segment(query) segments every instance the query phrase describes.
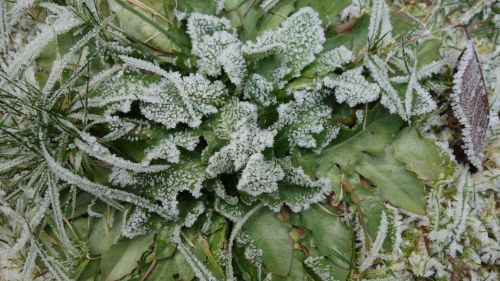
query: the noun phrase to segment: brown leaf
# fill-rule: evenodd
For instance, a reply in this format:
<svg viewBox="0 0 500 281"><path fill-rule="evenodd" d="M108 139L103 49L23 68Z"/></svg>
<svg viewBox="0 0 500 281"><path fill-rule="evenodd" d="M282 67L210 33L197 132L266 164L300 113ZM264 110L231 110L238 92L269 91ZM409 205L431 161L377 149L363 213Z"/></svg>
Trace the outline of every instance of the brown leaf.
<svg viewBox="0 0 500 281"><path fill-rule="evenodd" d="M453 92L451 96L453 113L460 124L460 128L463 143L462 148L467 158L467 162L472 165L471 169L481 171L484 154L486 133L489 121L489 107L485 84L479 60L475 51L472 40L469 39L466 47L459 58L454 76L454 83Z"/></svg>

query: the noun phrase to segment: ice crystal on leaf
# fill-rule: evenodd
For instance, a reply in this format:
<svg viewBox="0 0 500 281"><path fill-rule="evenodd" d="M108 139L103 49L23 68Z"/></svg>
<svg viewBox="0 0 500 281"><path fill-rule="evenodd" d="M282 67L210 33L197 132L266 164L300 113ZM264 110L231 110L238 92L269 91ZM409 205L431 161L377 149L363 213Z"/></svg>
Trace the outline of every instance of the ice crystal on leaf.
<svg viewBox="0 0 500 281"><path fill-rule="evenodd" d="M140 208L135 208L130 216L127 220L122 230L122 234L127 238L131 239L137 236L143 235L147 233L149 229L148 225L150 216L146 211Z"/></svg>
<svg viewBox="0 0 500 281"><path fill-rule="evenodd" d="M243 89L244 97L256 103L261 104L265 106L269 106L276 103L276 97L272 94L273 88L273 84L261 75L257 74L253 74L247 81Z"/></svg>
<svg viewBox="0 0 500 281"><path fill-rule="evenodd" d="M373 45L377 40L392 41L392 25L390 19L389 7L384 0L372 0L372 8L369 27L368 28L368 38Z"/></svg>
<svg viewBox="0 0 500 281"><path fill-rule="evenodd" d="M237 186L238 190L243 191L251 195L256 196L260 195L262 193L271 193L277 191L278 186L277 182L284 178L284 174L279 165L271 160L265 160L263 155L261 153L257 153L250 156L246 165L242 172Z"/></svg>
<svg viewBox="0 0 500 281"><path fill-rule="evenodd" d="M212 177L222 173L229 172L243 168L251 155L255 153L262 152L264 149L272 146L274 141L274 136L276 132L272 130L260 129L257 123L257 116L256 107L252 104L245 102L235 102L227 105L227 108L222 109L222 114L225 126L216 130L222 136L229 139L229 144L223 147L212 155L209 159L208 163L207 172Z"/></svg>
<svg viewBox="0 0 500 281"><path fill-rule="evenodd" d="M463 128L461 131L464 144L463 148L468 160L479 172L483 167L482 163L484 156L485 137L489 121L489 107L485 83L479 60L475 51L472 40L469 39L465 49L462 53L458 63L456 72L454 75L454 84L452 97L452 105L454 114Z"/></svg>
<svg viewBox="0 0 500 281"><path fill-rule="evenodd" d="M176 75L170 79L162 79L161 82L153 84L146 88L139 94L138 98L141 102L141 112L146 118L164 125L168 128L174 128L180 123L184 123L194 128L200 125L202 117L217 112L217 107L223 100L227 91L220 81L211 82L199 74L192 74L185 77L180 77L180 75Z"/></svg>
<svg viewBox="0 0 500 281"><path fill-rule="evenodd" d="M284 131L288 138L289 145L307 148L313 148L318 152L332 140L336 137L339 127L330 123L328 118L332 115L332 109L322 102L326 96L326 91L319 89L312 89L307 87L302 89L296 89L292 91L295 100L282 104L278 108L279 119L273 126L274 129Z"/></svg>
<svg viewBox="0 0 500 281"><path fill-rule="evenodd" d="M338 76L327 76L324 80L325 86L335 89L335 96L338 103L346 102L349 106L353 107L359 104L362 104L374 101L378 98L380 90L377 84L368 82L361 74L362 70L362 67L346 71Z"/></svg>
<svg viewBox="0 0 500 281"><path fill-rule="evenodd" d="M179 163L180 159L181 152L178 147L182 147L192 152L196 146L199 142L199 136L194 135L192 132L186 131L185 132L175 133L170 135L163 139L156 145L147 150L141 164L148 165L153 159L164 159L171 163Z"/></svg>
<svg viewBox="0 0 500 281"><path fill-rule="evenodd" d="M343 45L339 47L321 54L318 56L317 63L318 64L315 68L315 72L322 74L330 72L345 65L349 63L353 60L353 52L348 49Z"/></svg>

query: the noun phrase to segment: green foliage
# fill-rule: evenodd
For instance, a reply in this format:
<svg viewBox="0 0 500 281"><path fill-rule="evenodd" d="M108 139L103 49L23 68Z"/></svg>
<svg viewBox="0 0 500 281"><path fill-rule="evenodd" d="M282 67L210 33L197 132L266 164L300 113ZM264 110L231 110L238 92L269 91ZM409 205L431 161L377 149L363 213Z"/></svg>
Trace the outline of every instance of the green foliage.
<svg viewBox="0 0 500 281"><path fill-rule="evenodd" d="M486 152L489 177L470 178L448 149L458 145L444 120L453 65L450 42L458 36L440 25L459 12L445 0L439 7L386 1L274 0L151 0L23 1L0 2L0 212L0 279L11 280L244 280L405 280L409 277L443 279L459 269L455 260L466 260L468 273L486 280L498 262L496 189L498 150L494 143ZM483 0L473 8L491 22L490 10L498 6ZM495 76L489 65L487 76Z"/></svg>

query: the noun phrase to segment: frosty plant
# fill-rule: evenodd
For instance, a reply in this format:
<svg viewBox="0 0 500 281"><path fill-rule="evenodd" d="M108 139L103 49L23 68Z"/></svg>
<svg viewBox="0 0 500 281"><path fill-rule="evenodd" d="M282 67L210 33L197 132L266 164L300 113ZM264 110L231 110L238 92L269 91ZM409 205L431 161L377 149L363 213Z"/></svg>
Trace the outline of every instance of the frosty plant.
<svg viewBox="0 0 500 281"><path fill-rule="evenodd" d="M498 5L491 1L457 4L440 1L438 5L390 3L383 0L362 1L298 0L167 0L159 1L135 0L41 1L0 1L0 88L0 280L412 280L417 277L438 280L496 280L500 254L497 198L499 183L498 58L497 31L478 35L486 46L479 49L473 33L464 40L465 30L446 25L450 17L464 25L477 23L477 16L498 26ZM489 54L484 74L480 62ZM488 84L497 85L495 93L488 91Z"/></svg>

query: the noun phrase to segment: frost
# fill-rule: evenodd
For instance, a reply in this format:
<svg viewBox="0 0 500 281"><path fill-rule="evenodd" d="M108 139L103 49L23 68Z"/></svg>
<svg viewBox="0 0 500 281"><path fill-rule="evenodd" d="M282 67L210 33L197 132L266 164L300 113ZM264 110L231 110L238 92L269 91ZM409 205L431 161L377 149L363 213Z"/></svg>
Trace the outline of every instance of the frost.
<svg viewBox="0 0 500 281"><path fill-rule="evenodd" d="M370 251L365 254L359 267L360 272L364 271L370 267L378 256L381 249L382 249L383 243L387 235L389 224L388 226L388 222L386 213L383 210L382 213L378 231L375 240L371 246Z"/></svg>
<svg viewBox="0 0 500 281"><path fill-rule="evenodd" d="M351 107L361 104L371 102L377 99L380 93L380 89L377 84L368 82L361 74L363 68L360 67L355 69L346 71L338 76L327 76L324 80L325 86L335 89L335 94L337 102L341 103L346 102Z"/></svg>
<svg viewBox="0 0 500 281"><path fill-rule="evenodd" d="M192 132L186 131L184 132L176 133L168 136L160 141L158 144L148 149L145 153L145 155L141 163L144 165L149 165L150 162L155 159L164 159L171 163L179 163L180 159L181 152L178 147L182 147L192 152L199 143L199 136L194 135Z"/></svg>
<svg viewBox="0 0 500 281"><path fill-rule="evenodd" d="M197 198L201 196L201 190L206 177L203 166L197 161L185 160L161 173L151 174L136 174L137 184L138 185L148 190L148 192L157 201L161 204L163 210L171 216L176 218L179 214L178 202L177 197L180 192L185 191L190 192L193 197Z"/></svg>
<svg viewBox="0 0 500 281"><path fill-rule="evenodd" d="M273 90L273 84L265 78L258 74L253 74L248 80L244 86L243 91L245 98L262 105L267 106L273 105L277 102L275 97L272 92Z"/></svg>
<svg viewBox="0 0 500 281"><path fill-rule="evenodd" d="M279 165L273 161L265 160L263 155L260 153L256 153L249 157L247 164L243 170L239 181L237 187L238 190L243 191L253 196L257 196L263 193L270 193L275 192L278 188L277 182L284 178L284 174Z"/></svg>
<svg viewBox="0 0 500 281"><path fill-rule="evenodd" d="M316 55L322 50L325 39L319 16L312 8L302 8L286 19L278 29L274 31L269 31L257 37L255 42L247 42L243 48L244 53L261 58L275 52L279 55L282 65L273 71L273 82L282 88L284 85L283 80L289 75L292 77L298 77L305 66L314 61Z"/></svg>
<svg viewBox="0 0 500 281"><path fill-rule="evenodd" d="M333 275L333 270L331 266L330 267L330 262L323 256L314 256L310 256L304 260L304 264L313 271L315 275L322 281L334 281L336 280Z"/></svg>
<svg viewBox="0 0 500 281"><path fill-rule="evenodd" d="M392 41L392 25L390 21L390 17L389 8L385 1L386 0L372 0L372 8L369 27L368 28L368 39L371 44L377 43L377 40Z"/></svg>
<svg viewBox="0 0 500 281"><path fill-rule="evenodd" d="M122 230L122 234L126 237L130 239L139 236L144 235L148 232L149 228L148 223L149 225L150 215L146 211L140 208L135 208L134 210L126 222Z"/></svg>
<svg viewBox="0 0 500 281"><path fill-rule="evenodd" d="M382 90L381 103L392 113L398 113L403 119L408 120L409 117L407 115L398 93L394 88L391 83L388 75L388 71L383 61L377 56L368 57L368 55L365 59L365 66L369 69L371 74L374 79L378 84Z"/></svg>
<svg viewBox="0 0 500 281"><path fill-rule="evenodd" d="M57 18L53 21L51 25L45 26L42 29L35 38L31 39L29 43L24 46L20 51L13 56L13 60L9 62L6 71L8 77L13 78L17 76L19 71L23 65L28 65L33 60L38 57L48 43L53 40L56 36L67 32L73 28L82 24L82 21L76 17L73 13L59 6L55 5L57 8Z"/></svg>
<svg viewBox="0 0 500 281"><path fill-rule="evenodd" d="M323 178L312 180L303 170L300 166L293 166L290 158L276 160L284 174L284 178L282 179L283 187L279 191L268 198L264 198L265 204L274 210L279 211L283 205L287 205L294 212L299 212L308 208L313 204L323 201L332 190L330 180Z"/></svg>
<svg viewBox="0 0 500 281"><path fill-rule="evenodd" d="M80 132L80 137L84 140L82 141L75 139L76 146L86 153L100 160L107 162L115 167L137 172L143 172L150 173L157 172L165 170L170 166L166 165L148 165L141 163L135 163L116 156L112 154L109 150L100 144L95 137L85 132Z"/></svg>
<svg viewBox="0 0 500 281"><path fill-rule="evenodd" d="M242 102L237 102L230 105L229 108L224 110L223 115L225 124L229 125L229 131L226 127L219 129L219 134L228 136L230 140L229 144L223 147L212 155L209 159L207 170L208 175L212 177L225 172L230 172L234 169L239 170L245 165L248 159L252 154L260 152L273 145L275 132L276 131L260 129L257 124L257 116L256 107L250 103Z"/></svg>
<svg viewBox="0 0 500 281"><path fill-rule="evenodd" d="M194 128L198 127L201 122L201 118L206 115L212 114L217 112L217 105L221 103L227 91L221 81L211 82L199 74L192 74L182 78L178 75L169 79L164 79L159 83L154 84L144 89L144 90L138 98L141 102L141 112L146 118L164 125L168 128L175 128L178 123L185 123Z"/></svg>
<svg viewBox="0 0 500 281"><path fill-rule="evenodd" d="M187 31L190 36L192 43L192 54L198 57L197 63L199 72L205 74L212 76L217 76L221 74L221 67L223 67L231 81L236 85L240 85L246 74L246 65L241 52L241 43L234 33L230 23L227 19L197 13L193 13L188 20L187 27Z"/></svg>
<svg viewBox="0 0 500 281"><path fill-rule="evenodd" d="M297 89L292 91L295 100L282 104L278 108L279 119L272 128L276 130L281 130L285 129L290 147L297 146L305 148L314 148L318 152L332 140L337 135L339 128L328 121L332 113L332 109L322 102L325 97L325 92L321 90L305 88L303 89Z"/></svg>
<svg viewBox="0 0 500 281"><path fill-rule="evenodd" d="M107 202L111 199L127 202L147 209L152 212L155 212L168 219L171 217L157 206L146 199L128 192L123 191L110 188L100 184L92 182L87 179L74 174L72 172L58 164L50 155L44 145L42 145L45 160L55 176L66 182L77 186L83 190L90 193L99 198Z"/></svg>
<svg viewBox="0 0 500 281"><path fill-rule="evenodd" d="M351 51L342 45L342 46L336 48L327 52L320 54L317 60L319 65L315 68L318 73L327 73L332 71L342 66L351 62L354 58L352 51Z"/></svg>

